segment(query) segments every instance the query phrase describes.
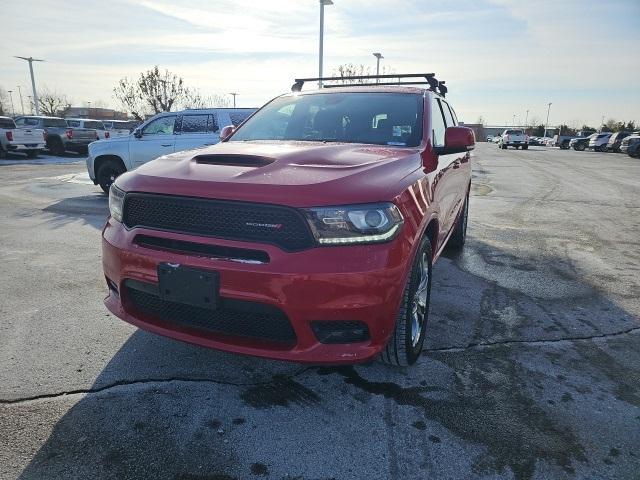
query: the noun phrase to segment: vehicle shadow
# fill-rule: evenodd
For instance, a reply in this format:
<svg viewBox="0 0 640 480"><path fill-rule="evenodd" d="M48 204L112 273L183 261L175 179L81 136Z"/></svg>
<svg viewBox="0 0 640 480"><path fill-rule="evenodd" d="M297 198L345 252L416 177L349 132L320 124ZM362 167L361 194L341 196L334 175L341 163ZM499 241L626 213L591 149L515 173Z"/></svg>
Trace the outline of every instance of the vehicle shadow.
<svg viewBox="0 0 640 480"><path fill-rule="evenodd" d="M96 192L92 194L66 198L54 202L41 210L46 214L46 222L54 229L62 228L71 223L81 222L100 230L104 227L106 220L109 215L108 202L108 197L101 192Z"/></svg>
<svg viewBox="0 0 640 480"><path fill-rule="evenodd" d="M102 370L88 394L14 405L16 421L39 425L42 444L19 478L124 478L221 479L263 477L311 479L326 478L571 478L588 474L593 478L631 478L638 470L637 446L640 442L637 414L640 403L640 358L639 335L608 335L639 327L638 319L563 268L564 258L547 257L541 267L539 258L516 256L479 241L471 241L463 255L448 254L435 267L427 351L416 366L401 371L377 363L355 367L315 368L232 355L191 346L137 330ZM514 273L506 286L491 277ZM485 276L469 272L480 267L473 262L483 262ZM550 283L562 294L555 297L544 288ZM22 439L14 438L15 448L20 448Z"/></svg>

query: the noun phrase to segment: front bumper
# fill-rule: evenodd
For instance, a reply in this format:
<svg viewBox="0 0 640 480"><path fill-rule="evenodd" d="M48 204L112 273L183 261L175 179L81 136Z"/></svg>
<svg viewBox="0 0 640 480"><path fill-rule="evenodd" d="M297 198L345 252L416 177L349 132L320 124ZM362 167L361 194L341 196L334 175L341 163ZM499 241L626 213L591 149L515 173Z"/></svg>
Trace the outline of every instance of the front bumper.
<svg viewBox="0 0 640 480"><path fill-rule="evenodd" d="M287 253L274 246L160 232L140 228L129 230L110 218L103 232L103 266L106 277L118 287L118 294L112 288L104 302L108 309L121 319L146 330L179 340L215 349L276 359L319 364L345 364L365 362L377 356L385 346L394 327L407 273L406 264L412 246L401 235L390 243L344 247L320 247L294 253ZM176 263L192 267L213 270L219 273L221 298L261 303L279 308L285 313L295 333L295 344L285 346L253 337L230 336L196 329L154 318L138 311L128 298L124 280L135 280L157 285L157 266L162 262ZM133 242L136 235L153 235L164 238L220 246L248 248L265 251L269 256L269 263L249 264L143 247ZM370 340L346 344L325 344L318 341L311 327L312 321L360 321L368 325Z"/></svg>

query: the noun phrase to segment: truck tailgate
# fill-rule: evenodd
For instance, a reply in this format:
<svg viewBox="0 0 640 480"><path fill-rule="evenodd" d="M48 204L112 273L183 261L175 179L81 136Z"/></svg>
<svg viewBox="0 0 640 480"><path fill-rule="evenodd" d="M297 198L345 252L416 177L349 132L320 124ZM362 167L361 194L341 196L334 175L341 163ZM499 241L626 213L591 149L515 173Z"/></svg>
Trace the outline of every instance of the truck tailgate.
<svg viewBox="0 0 640 480"><path fill-rule="evenodd" d="M43 143L44 141L44 134L43 130L39 129L11 129L13 140L9 143L16 145L24 145Z"/></svg>
<svg viewBox="0 0 640 480"><path fill-rule="evenodd" d="M96 141L97 137L97 133L95 129L74 128L69 129L72 131L71 140L78 143L87 143L87 144L91 142Z"/></svg>

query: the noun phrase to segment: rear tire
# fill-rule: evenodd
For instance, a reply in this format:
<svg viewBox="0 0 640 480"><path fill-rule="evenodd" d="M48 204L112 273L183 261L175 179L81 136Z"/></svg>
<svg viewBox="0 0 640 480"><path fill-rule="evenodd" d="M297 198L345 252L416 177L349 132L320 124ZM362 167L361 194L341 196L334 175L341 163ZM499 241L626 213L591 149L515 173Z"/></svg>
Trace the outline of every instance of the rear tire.
<svg viewBox="0 0 640 480"><path fill-rule="evenodd" d="M574 149L577 151L584 151L586 148L587 147L583 144L579 144L574 147Z"/></svg>
<svg viewBox="0 0 640 480"><path fill-rule="evenodd" d="M380 360L384 363L395 366L404 367L414 364L419 357L423 346L430 302L432 263L432 253L429 238L425 236L421 241L406 284L404 289L400 306L396 320L396 325L387 345L381 355Z"/></svg>
<svg viewBox="0 0 640 480"><path fill-rule="evenodd" d="M7 153L1 145L0 146L0 159L4 159L7 158Z"/></svg>
<svg viewBox="0 0 640 480"><path fill-rule="evenodd" d="M507 149L507 145L503 145L505 144L501 145L502 150L503 149Z"/></svg>
<svg viewBox="0 0 640 480"><path fill-rule="evenodd" d="M64 155L65 153L65 148L62 142L59 138L52 138L48 143L47 147L51 153L52 154L58 156Z"/></svg>
<svg viewBox="0 0 640 480"><path fill-rule="evenodd" d="M37 158L37 157L40 152L40 150L28 150L26 153L28 158L32 159Z"/></svg>
<svg viewBox="0 0 640 480"><path fill-rule="evenodd" d="M522 148L524 150L528 150L528 145L523 145Z"/></svg>
<svg viewBox="0 0 640 480"><path fill-rule="evenodd" d="M107 160L100 166L97 172L96 178L98 183L104 192L108 195L110 187L113 183L117 177L126 171L120 163L114 160Z"/></svg>

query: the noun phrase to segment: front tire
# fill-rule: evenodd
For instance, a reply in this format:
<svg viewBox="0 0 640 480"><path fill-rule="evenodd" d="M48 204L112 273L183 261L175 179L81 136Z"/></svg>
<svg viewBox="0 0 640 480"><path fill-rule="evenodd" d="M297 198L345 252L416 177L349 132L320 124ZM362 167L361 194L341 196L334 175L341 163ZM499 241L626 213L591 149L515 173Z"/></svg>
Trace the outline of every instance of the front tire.
<svg viewBox="0 0 640 480"><path fill-rule="evenodd" d="M574 149L577 151L584 151L586 148L587 147L583 144L579 144L574 147Z"/></svg>
<svg viewBox="0 0 640 480"><path fill-rule="evenodd" d="M126 171L121 164L114 160L107 160L100 166L97 172L97 180L104 193L108 194L110 187L113 183L117 177Z"/></svg>
<svg viewBox="0 0 640 480"><path fill-rule="evenodd" d="M414 364L420 356L424 341L430 301L432 265L432 253L429 239L425 236L422 240L418 249L406 284L403 292L402 299L396 320L394 331L390 337L388 343L380 357L381 362L394 366L405 367Z"/></svg>

